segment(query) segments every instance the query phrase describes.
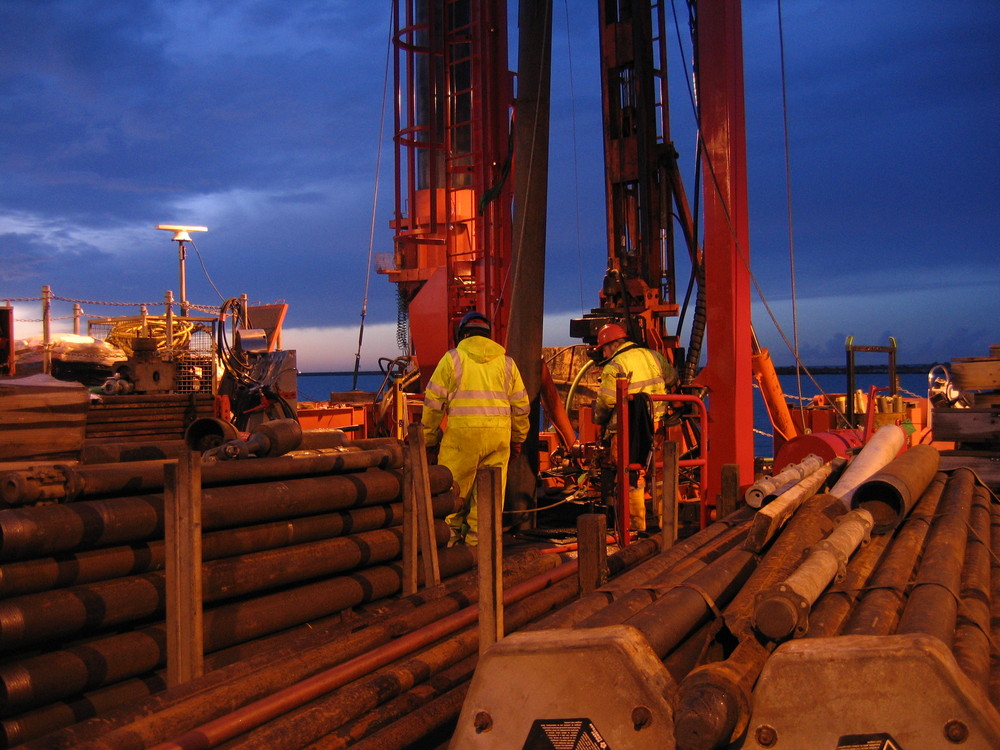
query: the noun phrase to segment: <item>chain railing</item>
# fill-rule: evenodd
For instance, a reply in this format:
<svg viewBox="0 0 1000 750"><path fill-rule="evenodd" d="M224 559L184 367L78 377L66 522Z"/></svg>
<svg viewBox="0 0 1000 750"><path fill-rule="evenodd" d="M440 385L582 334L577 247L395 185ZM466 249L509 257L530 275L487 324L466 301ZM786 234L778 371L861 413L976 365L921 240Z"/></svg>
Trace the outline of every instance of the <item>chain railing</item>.
<svg viewBox="0 0 1000 750"><path fill-rule="evenodd" d="M175 300L171 291L166 292L162 302L121 302L71 298L55 295L49 285L43 285L40 297L0 297L0 304L10 307L14 303L41 302L42 318L13 318L17 323L42 323L42 368L44 373L51 374L53 341L52 323L58 321L73 320L73 334L81 336L81 323L85 320L89 321L106 320L107 316L85 312L82 305L135 308L141 318L146 318L149 309L163 306L164 312L163 319L168 321L168 328L174 328L171 324L174 320L184 318L174 310L181 303ZM66 315L53 315L52 309L55 302L73 303L73 313ZM217 316L219 312L219 307L187 303L187 309Z"/></svg>

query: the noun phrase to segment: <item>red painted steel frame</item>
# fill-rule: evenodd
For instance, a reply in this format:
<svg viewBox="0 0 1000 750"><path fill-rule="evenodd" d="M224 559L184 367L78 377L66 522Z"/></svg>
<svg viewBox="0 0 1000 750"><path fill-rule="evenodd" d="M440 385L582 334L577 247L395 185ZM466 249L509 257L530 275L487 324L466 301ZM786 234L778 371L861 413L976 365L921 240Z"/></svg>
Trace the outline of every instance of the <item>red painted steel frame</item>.
<svg viewBox="0 0 1000 750"><path fill-rule="evenodd" d="M708 358L699 380L708 387L713 440L701 439L708 462L707 493L711 504L721 487L721 472L724 464L738 464L741 484L753 477L753 414L750 285L741 9L739 0L701 0L697 5L698 85L702 132L705 144L704 167L704 252L706 276Z"/></svg>
<svg viewBox="0 0 1000 750"><path fill-rule="evenodd" d="M628 469L639 467L628 464L630 446L627 428L616 431L615 450L617 465L617 483L615 501L616 516L622 529L622 545L627 546L630 542L629 533L630 519ZM667 394L663 395L650 395L651 400L672 403L692 403L699 409L699 424L702 446L708 443L709 418L705 402L696 396L685 394ZM693 459L685 459L678 461L678 467L700 467L699 498L699 525L702 530L707 526L710 512L706 487L706 479L708 460L704 457ZM627 394L627 378L619 378L616 382L616 417L619 425L628 425L626 403L633 398Z"/></svg>

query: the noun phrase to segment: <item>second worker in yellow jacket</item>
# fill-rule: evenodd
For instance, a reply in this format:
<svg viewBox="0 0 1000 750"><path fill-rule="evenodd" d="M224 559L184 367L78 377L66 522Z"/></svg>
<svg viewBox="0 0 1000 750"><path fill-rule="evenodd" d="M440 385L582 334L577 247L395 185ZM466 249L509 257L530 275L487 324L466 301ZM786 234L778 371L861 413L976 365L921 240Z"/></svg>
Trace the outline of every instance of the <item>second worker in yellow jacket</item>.
<svg viewBox="0 0 1000 750"><path fill-rule="evenodd" d="M639 345L629 340L623 327L615 323L608 323L598 331L597 346L603 366L598 394L594 406L594 421L610 432L615 430L616 381L620 376L628 379L628 394L646 393L650 395L664 395L677 384L679 378L672 364L660 353ZM632 530L645 531L644 469L631 478L630 513ZM662 401L652 401L653 431L657 430L662 422L666 409L666 403Z"/></svg>

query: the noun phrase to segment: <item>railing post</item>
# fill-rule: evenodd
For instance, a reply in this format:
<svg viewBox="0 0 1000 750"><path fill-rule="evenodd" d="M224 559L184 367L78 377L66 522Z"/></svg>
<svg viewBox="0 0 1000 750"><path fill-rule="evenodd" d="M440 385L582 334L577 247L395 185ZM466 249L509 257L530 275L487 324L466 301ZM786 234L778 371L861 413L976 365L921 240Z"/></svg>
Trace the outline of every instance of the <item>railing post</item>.
<svg viewBox="0 0 1000 750"><path fill-rule="evenodd" d="M50 375L52 371L51 334L51 300L52 294L50 285L43 285L41 292L42 296L43 349L43 372Z"/></svg>
<svg viewBox="0 0 1000 750"><path fill-rule="evenodd" d="M168 290L165 294L165 332L164 361L173 361L173 327L174 323L173 318L173 296L172 291Z"/></svg>
<svg viewBox="0 0 1000 750"><path fill-rule="evenodd" d="M678 442L670 440L664 440L662 450L661 507L662 514L660 520L660 525L662 537L661 549L666 550L674 544L677 538L678 512Z"/></svg>

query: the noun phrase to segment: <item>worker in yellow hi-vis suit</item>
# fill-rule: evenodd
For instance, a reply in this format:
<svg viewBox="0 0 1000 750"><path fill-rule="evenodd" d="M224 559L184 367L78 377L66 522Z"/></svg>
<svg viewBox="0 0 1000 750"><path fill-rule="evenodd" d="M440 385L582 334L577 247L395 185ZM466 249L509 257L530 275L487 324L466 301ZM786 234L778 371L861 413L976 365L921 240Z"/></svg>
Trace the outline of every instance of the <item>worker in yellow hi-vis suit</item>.
<svg viewBox="0 0 1000 750"><path fill-rule="evenodd" d="M451 470L464 502L463 510L447 517L454 541L475 545L478 540L477 512L475 490L476 473L479 468L498 467L503 470L502 487L505 487L507 463L512 452L519 454L529 428L529 400L518 368L502 346L490 338L491 325L486 315L471 311L463 317L458 327L457 346L442 357L432 375L425 392L422 420L426 444L432 453L439 445L438 462Z"/></svg>
<svg viewBox="0 0 1000 750"><path fill-rule="evenodd" d="M660 353L639 345L629 340L623 327L615 323L607 323L598 333L596 348L603 365L599 390L594 406L594 422L607 428L608 433L615 429L616 382L618 377L626 377L628 381L628 393L632 395L642 393L653 395L663 395L676 385L679 379L673 365ZM644 489L645 469L630 472L630 524L633 531L646 531ZM652 406L652 432L657 432L665 414L666 404L662 401L653 401Z"/></svg>

